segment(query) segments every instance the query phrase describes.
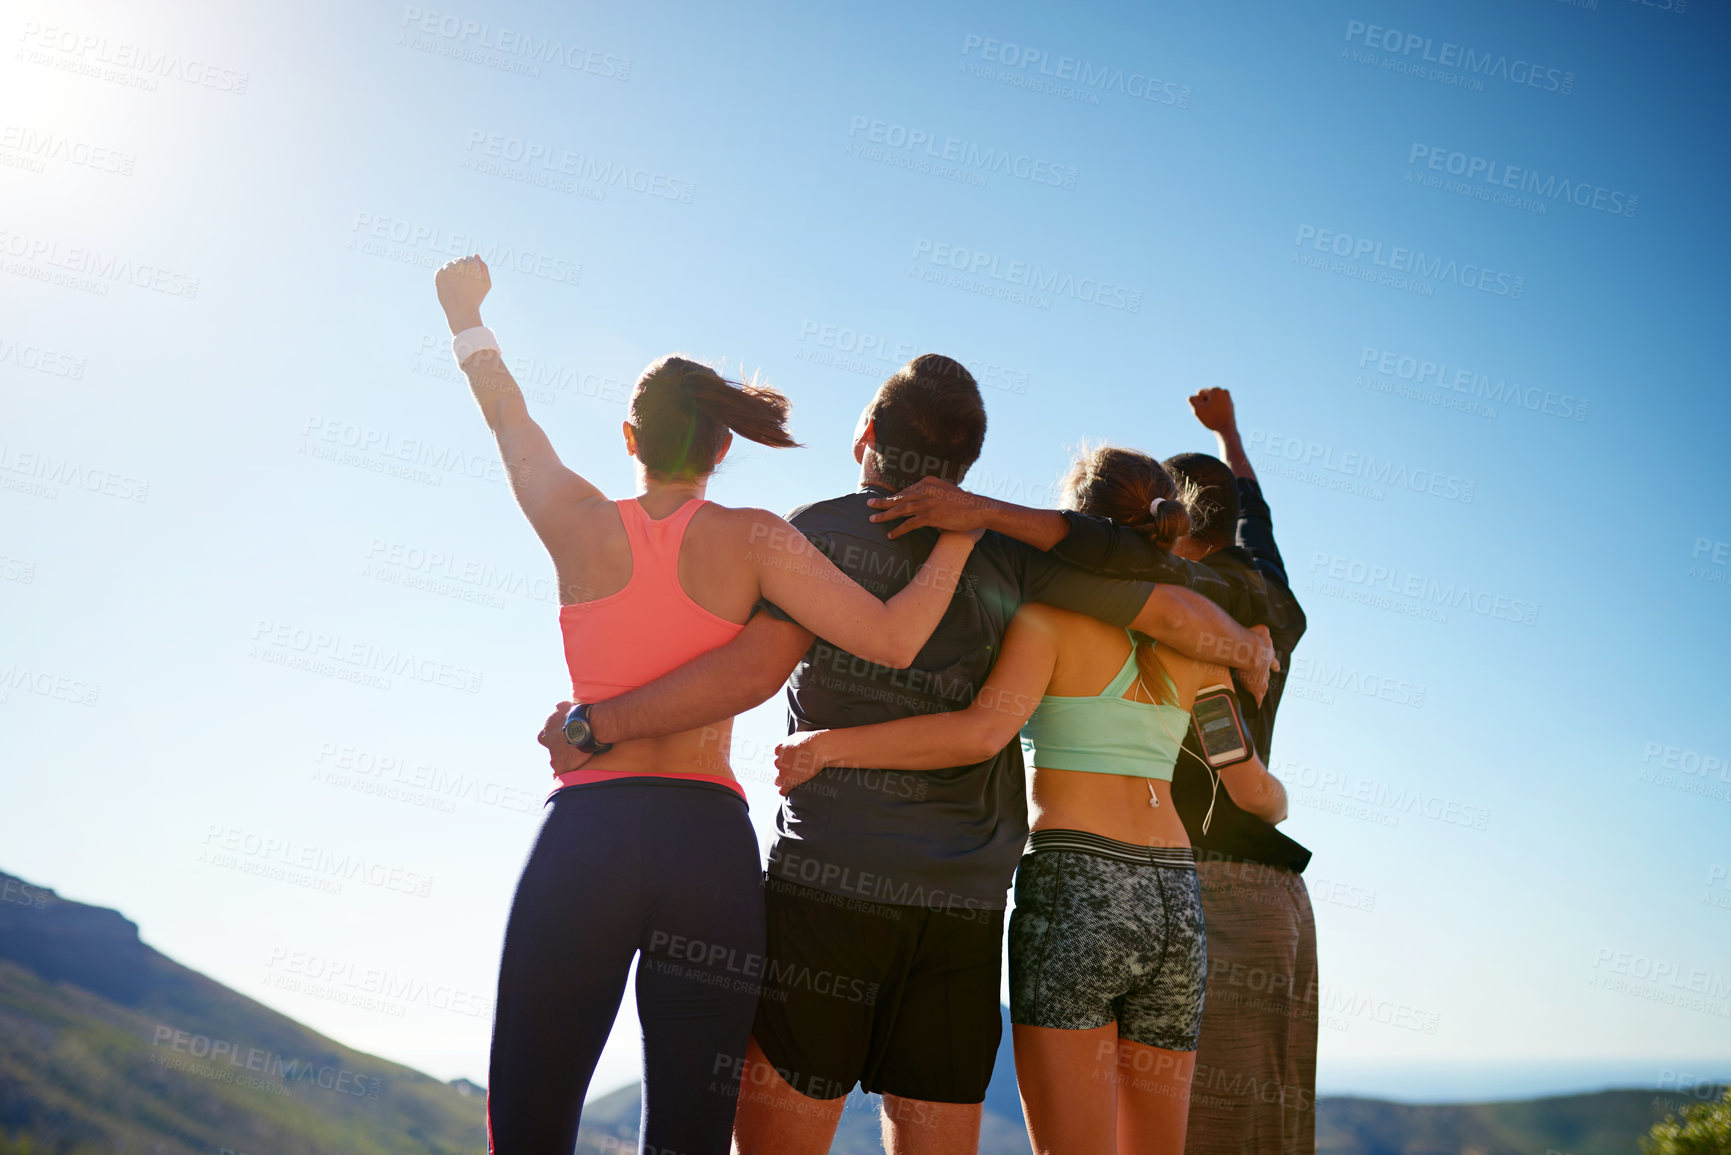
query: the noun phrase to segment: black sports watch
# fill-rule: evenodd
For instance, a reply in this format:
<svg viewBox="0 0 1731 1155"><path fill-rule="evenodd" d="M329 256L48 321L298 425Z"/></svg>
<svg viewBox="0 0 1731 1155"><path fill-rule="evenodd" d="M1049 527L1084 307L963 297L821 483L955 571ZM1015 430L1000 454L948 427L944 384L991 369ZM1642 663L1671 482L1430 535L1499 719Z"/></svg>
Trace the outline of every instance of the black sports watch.
<svg viewBox="0 0 1731 1155"><path fill-rule="evenodd" d="M591 703L575 703L568 712L562 729L568 744L589 755L604 754L612 748L612 743L602 742L596 739L589 715Z"/></svg>

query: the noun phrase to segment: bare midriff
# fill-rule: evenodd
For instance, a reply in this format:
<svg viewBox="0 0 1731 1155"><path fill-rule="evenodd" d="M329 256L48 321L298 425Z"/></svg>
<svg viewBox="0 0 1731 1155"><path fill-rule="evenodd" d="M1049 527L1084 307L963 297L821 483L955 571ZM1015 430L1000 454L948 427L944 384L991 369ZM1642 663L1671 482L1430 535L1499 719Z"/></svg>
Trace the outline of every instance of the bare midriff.
<svg viewBox="0 0 1731 1155"><path fill-rule="evenodd" d="M1125 842L1154 847L1189 847L1189 838L1172 802L1170 782L1158 779L1035 767L1033 774L1029 822L1032 830L1059 829L1086 831ZM1150 806L1150 785L1158 805Z"/></svg>

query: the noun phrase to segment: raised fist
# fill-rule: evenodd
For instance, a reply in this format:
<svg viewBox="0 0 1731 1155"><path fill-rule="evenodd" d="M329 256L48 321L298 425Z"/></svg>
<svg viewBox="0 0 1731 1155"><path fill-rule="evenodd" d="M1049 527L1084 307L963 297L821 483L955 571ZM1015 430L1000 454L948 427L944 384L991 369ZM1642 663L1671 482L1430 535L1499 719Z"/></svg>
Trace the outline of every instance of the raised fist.
<svg viewBox="0 0 1731 1155"><path fill-rule="evenodd" d="M478 254L451 261L439 268L435 275L435 285L438 298L454 333L480 324L479 306L490 289L490 274L486 264Z"/></svg>
<svg viewBox="0 0 1731 1155"><path fill-rule="evenodd" d="M1229 391L1224 388L1203 388L1188 399L1194 414L1204 427L1217 433L1231 431L1235 426L1235 414L1233 402Z"/></svg>

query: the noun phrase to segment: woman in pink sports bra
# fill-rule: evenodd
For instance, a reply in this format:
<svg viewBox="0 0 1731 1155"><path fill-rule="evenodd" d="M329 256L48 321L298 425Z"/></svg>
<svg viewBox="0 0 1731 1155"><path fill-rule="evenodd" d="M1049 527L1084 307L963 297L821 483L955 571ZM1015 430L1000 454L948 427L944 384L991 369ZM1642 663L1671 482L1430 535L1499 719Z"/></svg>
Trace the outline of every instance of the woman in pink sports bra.
<svg viewBox="0 0 1731 1155"><path fill-rule="evenodd" d="M715 726L612 746L560 779L514 897L503 947L488 1084L489 1144L495 1155L533 1155L572 1151L590 1076L615 1019L633 957L644 1054L643 1148L692 1155L725 1152L764 961L760 855L741 791L728 763L732 720ZM442 266L435 279L466 377L499 446L517 501L554 561L561 596L560 621L576 701L595 702L643 684L734 637L761 598L775 602L808 629L861 656L899 669L908 665L941 619L977 534L945 534L907 588L884 603L845 576L782 518L760 509L722 507L704 499L708 479L737 434L762 445L790 447L786 398L769 388L731 383L703 365L676 356L659 359L636 381L623 430L626 451L636 460L639 496L614 502L560 461L480 321L479 306L491 285L486 265L475 255Z"/></svg>

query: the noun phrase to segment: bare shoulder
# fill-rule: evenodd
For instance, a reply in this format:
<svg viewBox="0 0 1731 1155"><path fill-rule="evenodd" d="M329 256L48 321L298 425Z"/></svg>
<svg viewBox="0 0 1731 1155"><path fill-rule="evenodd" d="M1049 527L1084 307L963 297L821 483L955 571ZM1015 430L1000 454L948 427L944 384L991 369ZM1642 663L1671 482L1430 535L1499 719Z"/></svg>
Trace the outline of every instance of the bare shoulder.
<svg viewBox="0 0 1731 1155"><path fill-rule="evenodd" d="M1029 603L1020 608L1011 629L1024 627L1039 631L1053 648L1057 660L1048 692L1063 695L1085 695L1099 692L1123 664L1131 649L1130 638L1125 630L1086 615L1040 603Z"/></svg>
<svg viewBox="0 0 1731 1155"><path fill-rule="evenodd" d="M709 565L768 565L779 571L805 562L809 546L805 537L784 519L768 510L754 507L732 507L709 503L695 515L691 524L692 534L700 544L701 557Z"/></svg>
<svg viewBox="0 0 1731 1155"><path fill-rule="evenodd" d="M1021 605L1012 619L1010 628L1029 633L1052 636L1060 635L1066 626L1077 625L1090 620L1082 615L1039 602L1028 602Z"/></svg>
<svg viewBox="0 0 1731 1155"><path fill-rule="evenodd" d="M714 532L737 538L749 544L765 542L772 536L782 539L797 532L780 516L762 508L752 507L733 507L710 502L694 518L693 525L707 522L707 528Z"/></svg>
<svg viewBox="0 0 1731 1155"><path fill-rule="evenodd" d="M1044 662L1048 674L1056 660L1062 637L1062 624L1058 618L1069 615L1041 604L1027 603L1020 606L1007 625L997 656L998 664L1004 664L1010 660Z"/></svg>
<svg viewBox="0 0 1731 1155"><path fill-rule="evenodd" d="M1126 631L1084 614L1037 602L1024 603L1018 610L1013 624L1025 624L1026 628L1049 634L1067 643L1096 644L1126 639Z"/></svg>
<svg viewBox="0 0 1731 1155"><path fill-rule="evenodd" d="M592 532L620 526L620 518L616 503L602 494L596 493L560 503L553 512L571 526L581 532Z"/></svg>

